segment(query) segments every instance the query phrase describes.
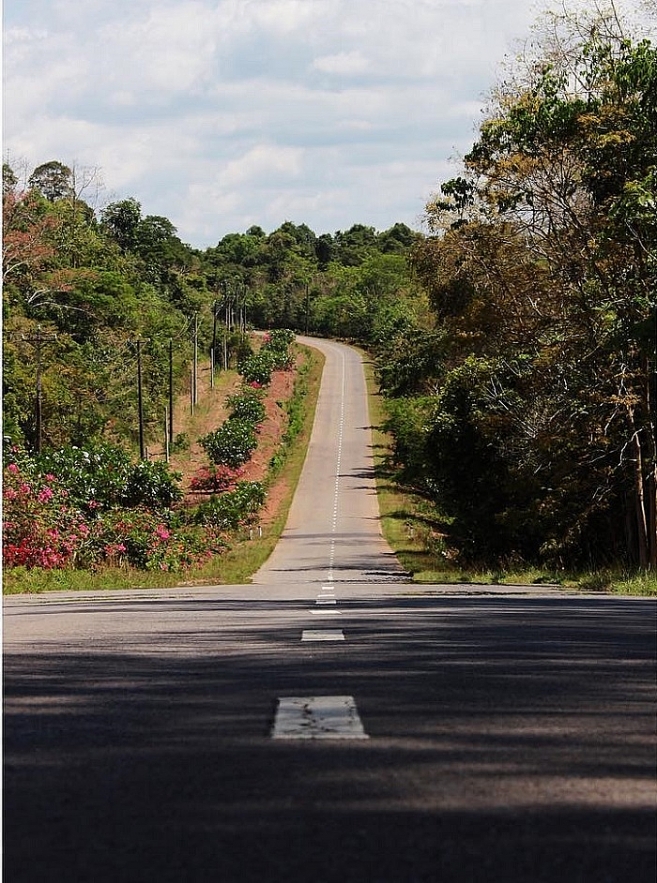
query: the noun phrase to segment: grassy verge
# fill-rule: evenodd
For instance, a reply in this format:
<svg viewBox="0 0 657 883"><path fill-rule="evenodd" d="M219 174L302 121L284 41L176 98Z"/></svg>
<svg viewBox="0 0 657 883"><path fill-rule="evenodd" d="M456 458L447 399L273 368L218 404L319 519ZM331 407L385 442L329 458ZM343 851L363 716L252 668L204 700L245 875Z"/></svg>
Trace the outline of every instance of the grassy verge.
<svg viewBox="0 0 657 883"><path fill-rule="evenodd" d="M229 550L221 556L216 556L204 566L184 572L143 571L132 568L103 568L96 571L12 568L3 574L3 594L38 593L53 591L96 591L100 590L166 588L179 586L223 584L245 584L269 556L282 532L303 466L312 429L324 362L324 358L317 350L303 347L303 363L299 370L291 399L286 404L288 424L282 444L272 460L265 484L269 492L276 490L279 503L268 524L260 531L256 528L245 529L231 537ZM225 396L225 389L219 389L215 395Z"/></svg>
<svg viewBox="0 0 657 883"><path fill-rule="evenodd" d="M384 403L375 380L372 362L364 352L365 371L368 390L378 497L383 534L400 563L416 583L455 584L462 583L488 585L496 584L523 585L556 584L574 591L594 591L624 595L657 596L657 575L652 573L626 574L619 571L606 571L578 574L553 573L537 569L518 571L474 571L461 569L450 562L442 540L443 522L437 516L433 507L423 498L397 483L395 471L390 465L390 437L380 429L385 420Z"/></svg>

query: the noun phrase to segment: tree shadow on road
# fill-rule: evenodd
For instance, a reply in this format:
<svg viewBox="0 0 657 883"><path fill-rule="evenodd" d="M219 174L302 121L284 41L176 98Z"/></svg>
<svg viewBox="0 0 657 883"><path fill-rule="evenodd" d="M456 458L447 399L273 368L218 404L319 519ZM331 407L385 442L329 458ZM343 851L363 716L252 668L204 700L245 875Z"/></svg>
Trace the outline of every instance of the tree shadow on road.
<svg viewBox="0 0 657 883"><path fill-rule="evenodd" d="M653 881L655 853L653 728L654 650L647 608L603 599L577 599L567 606L549 599L363 598L344 601L340 624L348 638L340 647L299 643L304 607L300 602L191 601L122 602L126 617L145 619L143 631L127 632L120 643L100 633L73 646L5 647L5 879L18 883L37 881L234 881L240 883L299 881L409 883L416 881ZM354 695L369 738L362 742L275 743L268 737L278 696ZM155 609L185 616L193 611L195 628L172 625L149 633L147 618ZM227 624L216 626L219 611Z"/></svg>

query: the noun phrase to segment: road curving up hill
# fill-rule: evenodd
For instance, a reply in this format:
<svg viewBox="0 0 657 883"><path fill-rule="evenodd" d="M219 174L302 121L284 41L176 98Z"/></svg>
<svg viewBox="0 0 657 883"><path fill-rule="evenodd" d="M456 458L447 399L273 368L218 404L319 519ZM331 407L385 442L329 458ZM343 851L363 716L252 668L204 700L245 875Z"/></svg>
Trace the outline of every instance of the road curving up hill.
<svg viewBox="0 0 657 883"><path fill-rule="evenodd" d="M378 582L403 579L405 574L381 534L374 473L371 433L362 358L355 349L342 344L302 336L298 342L318 348L326 359L313 429L304 468L282 537L269 559L253 577L254 584L332 581Z"/></svg>

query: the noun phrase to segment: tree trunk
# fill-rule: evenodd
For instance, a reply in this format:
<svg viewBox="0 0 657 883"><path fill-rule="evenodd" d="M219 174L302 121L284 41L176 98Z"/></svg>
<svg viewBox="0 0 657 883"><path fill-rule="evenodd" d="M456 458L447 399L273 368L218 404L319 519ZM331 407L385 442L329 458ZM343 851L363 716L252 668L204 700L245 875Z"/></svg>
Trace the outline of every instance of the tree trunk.
<svg viewBox="0 0 657 883"><path fill-rule="evenodd" d="M650 421L642 434L641 427L637 427L633 408L628 408L628 419L632 432L631 443L634 453L632 460L634 498L637 535L637 547L639 566L644 569L657 567L657 464L654 453L654 438ZM645 452L642 438L646 439Z"/></svg>

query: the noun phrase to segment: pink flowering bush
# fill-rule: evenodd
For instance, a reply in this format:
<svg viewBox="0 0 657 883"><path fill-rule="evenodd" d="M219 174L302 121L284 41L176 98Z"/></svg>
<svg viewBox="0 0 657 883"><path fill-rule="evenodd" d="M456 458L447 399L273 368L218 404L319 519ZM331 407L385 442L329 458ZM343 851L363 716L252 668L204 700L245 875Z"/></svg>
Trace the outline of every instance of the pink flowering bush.
<svg viewBox="0 0 657 883"><path fill-rule="evenodd" d="M149 510L116 510L103 516L100 545L106 561L110 558L107 551L120 549L120 560L142 569L150 570L179 571L201 564L225 550L226 544L216 529L199 530L197 526L179 524L173 527L159 520Z"/></svg>
<svg viewBox="0 0 657 883"><path fill-rule="evenodd" d="M41 567L47 569L73 566L89 540L90 529L83 513L69 505L67 492L52 474L40 475L23 471L17 463L12 463L4 470L3 483L3 565L9 567L14 566Z"/></svg>
<svg viewBox="0 0 657 883"><path fill-rule="evenodd" d="M115 506L111 508L87 497L83 502L66 488L53 472L41 473L32 458L24 456L5 466L3 480L3 566L51 569L71 567L94 569L104 565L120 566L128 565L143 569L177 571L201 564L225 549L225 543L216 525L185 524L172 510L156 510L144 507L130 508Z"/></svg>

